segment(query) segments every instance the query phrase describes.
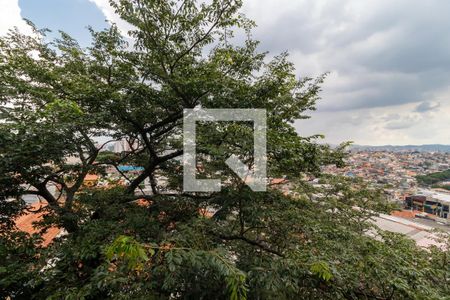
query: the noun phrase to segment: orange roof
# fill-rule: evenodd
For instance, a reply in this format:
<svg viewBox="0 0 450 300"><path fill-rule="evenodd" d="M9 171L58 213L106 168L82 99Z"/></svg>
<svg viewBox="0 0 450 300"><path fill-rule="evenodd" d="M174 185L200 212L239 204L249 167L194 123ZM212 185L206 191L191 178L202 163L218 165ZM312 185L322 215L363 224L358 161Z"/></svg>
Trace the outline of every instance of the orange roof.
<svg viewBox="0 0 450 300"><path fill-rule="evenodd" d="M283 178L275 178L273 179L272 179L270 183L273 184L280 184L288 182L289 181Z"/></svg>
<svg viewBox="0 0 450 300"><path fill-rule="evenodd" d="M15 220L15 224L19 230L26 232L30 234L39 233L39 229L34 228L33 223L42 220L43 216L46 212L31 212L37 210L42 207L44 207L48 204L37 201L32 204L28 208L33 211L27 211L22 215ZM46 233L42 235L43 241L43 246L45 247L52 242L53 239L59 234L61 230L56 227L50 227L46 232Z"/></svg>
<svg viewBox="0 0 450 300"><path fill-rule="evenodd" d="M94 174L87 174L84 179L84 180L89 181L93 181L98 180L98 175Z"/></svg>

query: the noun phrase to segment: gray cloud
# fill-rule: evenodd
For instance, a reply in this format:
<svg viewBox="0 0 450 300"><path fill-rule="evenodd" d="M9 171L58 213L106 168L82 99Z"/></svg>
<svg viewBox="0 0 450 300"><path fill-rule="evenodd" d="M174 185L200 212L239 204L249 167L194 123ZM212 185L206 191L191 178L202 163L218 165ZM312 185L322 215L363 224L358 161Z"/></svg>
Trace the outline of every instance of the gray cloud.
<svg viewBox="0 0 450 300"><path fill-rule="evenodd" d="M338 74L333 80L342 84L336 85L326 85L323 102L319 105L319 109L335 111L361 108L382 107L422 101L433 96L434 91L448 85L450 78L450 33L445 29L450 27L450 19L447 14L450 9L450 1L434 0L425 1L419 0L376 1L368 0L338 0L330 1L320 0L278 1L278 6L273 4L273 0L251 0L246 8L247 12L258 24L255 37L262 41L260 49L275 52L289 50L298 68L299 75L316 75L329 71Z"/></svg>
<svg viewBox="0 0 450 300"><path fill-rule="evenodd" d="M438 0L295 0L248 0L245 5L245 13L259 24L254 37L261 41L261 50L278 53L287 50L291 53L291 59L295 62L299 76L307 75L312 76L330 71L329 76L325 82L321 100L318 104L318 109L309 120L295 123L300 134L325 133L328 142L335 143L345 140L351 140L363 144L450 143L450 131L442 130L450 125L450 41L450 20L448 16L450 1Z"/></svg>
<svg viewBox="0 0 450 300"><path fill-rule="evenodd" d="M437 102L426 101L421 103L415 108L415 112L423 113L426 112L433 111L439 109L441 103Z"/></svg>

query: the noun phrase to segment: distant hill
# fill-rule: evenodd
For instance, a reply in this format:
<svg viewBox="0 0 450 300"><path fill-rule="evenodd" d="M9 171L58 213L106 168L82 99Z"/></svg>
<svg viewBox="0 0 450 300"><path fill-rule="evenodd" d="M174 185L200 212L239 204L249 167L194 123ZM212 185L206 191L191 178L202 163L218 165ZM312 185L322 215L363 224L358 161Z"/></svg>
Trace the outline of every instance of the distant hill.
<svg viewBox="0 0 450 300"><path fill-rule="evenodd" d="M377 151L405 152L411 152L415 151L422 152L441 152L450 153L450 145L432 144L428 145L388 145L380 146L358 145L354 145L350 146L350 149L354 150Z"/></svg>

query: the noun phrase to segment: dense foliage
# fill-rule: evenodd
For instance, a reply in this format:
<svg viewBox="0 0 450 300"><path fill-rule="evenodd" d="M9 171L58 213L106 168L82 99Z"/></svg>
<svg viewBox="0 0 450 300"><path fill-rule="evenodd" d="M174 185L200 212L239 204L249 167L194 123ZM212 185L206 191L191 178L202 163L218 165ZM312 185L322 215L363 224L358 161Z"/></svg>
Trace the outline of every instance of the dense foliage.
<svg viewBox="0 0 450 300"><path fill-rule="evenodd" d="M432 173L430 174L416 176L417 181L421 184L426 185L432 185L443 182L443 181L450 180L450 170L446 170L446 171Z"/></svg>
<svg viewBox="0 0 450 300"><path fill-rule="evenodd" d="M15 31L0 39L0 226L0 296L16 299L415 299L445 299L450 294L448 248L421 249L403 236L379 231L369 220L372 216L390 209L380 192L369 188L361 181L324 175L319 171L326 164L343 165L343 146L333 150L316 142L319 136L300 137L291 124L314 109L323 77L298 79L286 52L271 59L257 49L258 43L251 38L252 22L239 13L241 0L213 0L203 4L196 1L121 0L111 2L119 15L134 27L125 38L114 25L100 32L92 31L93 44L85 49L64 32L59 38L48 43L45 30L36 30L33 36L25 36ZM273 186L266 192L253 192L225 166L224 160L234 153L251 168L253 162L252 125L244 122L198 123L198 142L199 178L221 178L223 185L221 193L183 193L181 180L182 130L183 109L195 107L218 108L262 108L267 110L268 177L288 177L290 194ZM44 248L40 234L31 236L16 230L13 219L25 210L21 195L37 195L47 205L40 208L45 214L37 228L59 227L67 232ZM103 175L107 167L117 169L126 184L105 188L88 188L82 185L87 174ZM104 152L110 141L124 141L130 146L120 153ZM134 177L120 172L119 165L142 166ZM143 195L140 187L148 178L152 192ZM312 185L306 179L319 176L322 184Z"/></svg>

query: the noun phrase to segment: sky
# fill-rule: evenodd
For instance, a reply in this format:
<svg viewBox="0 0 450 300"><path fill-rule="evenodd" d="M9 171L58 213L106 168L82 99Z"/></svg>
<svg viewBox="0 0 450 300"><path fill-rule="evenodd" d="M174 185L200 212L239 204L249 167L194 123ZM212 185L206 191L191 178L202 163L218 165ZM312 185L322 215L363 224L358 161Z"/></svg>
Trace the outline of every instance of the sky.
<svg viewBox="0 0 450 300"><path fill-rule="evenodd" d="M311 118L294 124L301 135L325 134L325 142L337 144L346 140L364 145L445 144L450 144L450 20L448 16L450 1L445 0L244 0L243 12L258 24L253 33L254 38L261 41L260 50L275 55L288 50L291 59L295 64L298 77L316 76L329 71L316 111L311 113ZM30 32L22 18L31 19L39 28L46 27L55 31L63 30L75 37L85 46L89 45L88 24L98 30L108 26L107 20L114 22L125 32L131 27L116 16L106 0L0 0L0 36L14 25L24 32Z"/></svg>

